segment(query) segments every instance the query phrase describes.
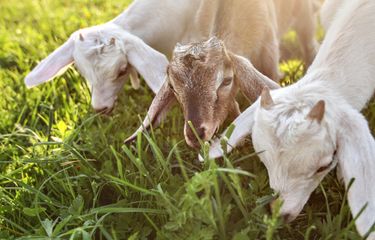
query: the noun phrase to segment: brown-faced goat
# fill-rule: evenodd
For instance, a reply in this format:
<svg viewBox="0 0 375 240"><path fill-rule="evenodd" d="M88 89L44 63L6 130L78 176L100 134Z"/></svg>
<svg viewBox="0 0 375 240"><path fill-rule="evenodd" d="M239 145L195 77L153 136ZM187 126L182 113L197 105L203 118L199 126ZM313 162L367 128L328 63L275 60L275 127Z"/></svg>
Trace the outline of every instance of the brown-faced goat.
<svg viewBox="0 0 375 240"><path fill-rule="evenodd" d="M203 1L199 8L195 21L196 30L201 36L216 35L224 40L228 53L222 43L214 37L208 41L176 47L168 71L168 79L153 101L143 124L137 131L146 129L152 124L157 125L171 106L176 98L182 106L185 118L184 134L187 143L193 147L199 147L199 140L209 140L228 115L236 116L240 112L235 98L239 87L251 101L254 101L260 93L263 86L268 85L273 89L279 87L263 77L262 73L274 80L278 80L279 42L282 34L292 25L299 26L295 12L311 13L305 16L309 23L306 28L299 27L300 32L314 32L314 15L313 1L306 1L302 3L292 0L286 1L287 8L278 0L270 0L262 1L256 0L246 1L242 0L226 1L209 0ZM315 53L314 34L301 34L301 40L307 40L305 49L308 53L309 62ZM136 135L135 133L124 142L132 141ZM251 60L251 63L241 57L235 56L236 53ZM187 122L192 121L195 130L191 129ZM240 69L248 73L247 77L243 78L244 74Z"/></svg>
<svg viewBox="0 0 375 240"><path fill-rule="evenodd" d="M270 80L254 68L250 61L244 58L227 51L222 41L216 38L212 38L207 41L186 45L180 45L176 47L171 61L167 71L168 78L152 103L147 116L138 131L149 128L150 124L154 126L158 125L172 105L177 100L180 104L183 110L185 121L184 133L186 141L191 147L200 147L199 140L207 140L211 139L215 132L228 116L237 117L240 113L238 105L236 101L236 96L239 90L251 101L256 100L264 87L267 86L272 89L279 88L278 84ZM135 134L125 141L132 141L136 136L136 132ZM189 126L188 121L194 126L195 131Z"/></svg>

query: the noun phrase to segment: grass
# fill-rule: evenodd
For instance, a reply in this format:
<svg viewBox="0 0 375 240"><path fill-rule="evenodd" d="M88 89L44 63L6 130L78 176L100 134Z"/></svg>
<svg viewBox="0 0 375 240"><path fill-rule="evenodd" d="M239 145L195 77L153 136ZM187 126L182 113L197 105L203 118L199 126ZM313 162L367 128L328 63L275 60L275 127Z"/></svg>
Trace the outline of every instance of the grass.
<svg viewBox="0 0 375 240"><path fill-rule="evenodd" d="M220 239L361 239L356 232L345 197L345 191L336 179L334 171L328 175L319 188L315 190L301 215L292 224L282 225L278 219L277 211L270 215L266 207L273 197L268 185L267 173L248 143L220 162L211 161L201 164L197 161L197 153L188 148L184 142L182 130L183 120L179 109L175 109L161 127L154 130L150 136L139 136L133 145L125 146L121 143L139 124L139 113L143 116L153 97L151 92L145 85L135 92L128 83L120 97L120 101L112 117L98 116L91 111L89 89L76 70L71 69L54 81L30 90L25 89L23 78L40 60L62 43L76 29L104 22L119 14L130 1L100 0L72 0L68 1L38 0L10 1L0 0L0 86L2 92L0 106L0 239ZM281 68L286 73L285 82L289 83L298 79L301 74L297 60L282 63ZM364 112L373 131L375 130L375 106L373 100Z"/></svg>

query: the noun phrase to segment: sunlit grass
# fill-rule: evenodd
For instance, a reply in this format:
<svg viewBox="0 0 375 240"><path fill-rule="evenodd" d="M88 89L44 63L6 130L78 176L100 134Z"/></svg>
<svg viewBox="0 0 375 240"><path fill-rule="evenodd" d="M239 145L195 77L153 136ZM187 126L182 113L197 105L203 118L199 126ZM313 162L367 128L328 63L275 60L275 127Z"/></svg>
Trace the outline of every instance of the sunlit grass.
<svg viewBox="0 0 375 240"><path fill-rule="evenodd" d="M344 197L345 192L332 172L313 194L304 211L292 224L282 225L277 217L268 213L267 206L273 197L268 185L267 173L248 143L223 160L217 162L207 161L203 164L198 162L196 152L186 146L182 133L183 119L178 108L172 111L165 122L149 136L140 135L134 144L125 147L122 142L139 124L139 113L143 116L154 94L144 85L137 91L126 85L114 114L110 117L98 116L91 111L89 90L81 77L73 68L54 81L28 91L23 83L23 78L40 60L66 40L76 29L104 22L119 14L130 1L100 0L77 0L65 1L43 0L8 1L0 0L0 87L2 92L0 106L0 239L30 238L41 239L163 239L360 239L354 227L350 225L351 215ZM299 79L305 71L298 58L282 63L280 67L285 76L282 83L289 84ZM373 101L365 112L371 127L375 129L375 107Z"/></svg>

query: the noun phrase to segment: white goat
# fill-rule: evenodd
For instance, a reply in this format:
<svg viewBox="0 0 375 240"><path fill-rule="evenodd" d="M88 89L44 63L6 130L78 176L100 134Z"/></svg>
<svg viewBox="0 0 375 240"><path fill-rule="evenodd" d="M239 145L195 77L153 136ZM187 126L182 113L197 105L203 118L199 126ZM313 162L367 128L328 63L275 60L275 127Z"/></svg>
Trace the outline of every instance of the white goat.
<svg viewBox="0 0 375 240"><path fill-rule="evenodd" d="M356 221L357 230L364 237L375 222L375 149L375 143L366 121L359 111L364 107L375 91L375 25L375 1L358 0L344 2L330 26L329 30L316 58L304 78L295 84L285 88L272 91L265 89L260 99L256 102L235 120L236 127L228 142L228 151L240 141L240 139L251 132L255 151L265 151L258 155L267 168L270 180L270 186L279 194L284 203L281 210L284 217L289 221L293 220L300 212L307 201L311 193L328 172L337 166L347 188L352 178L355 182L348 191L348 201L354 218L364 206L365 209ZM223 151L217 139L210 149L210 156L215 158L221 156ZM374 231L368 239L375 240Z"/></svg>
<svg viewBox="0 0 375 240"><path fill-rule="evenodd" d="M138 86L138 76L133 67L143 76L146 82L155 93L160 89L164 81L166 68L168 64L167 58L162 54L154 50L150 46L164 53L171 53L175 44L183 38L186 34L191 32L189 28L193 14L197 11L200 0L162 0L139 0L134 2L123 13L113 20L105 24L79 30L73 33L68 40L45 59L32 71L25 77L25 82L28 87L32 87L52 79L63 72L73 62L82 75L87 79L92 91L92 107L99 112L109 113L113 108L118 93L122 88L129 73L133 78L133 85Z"/></svg>
<svg viewBox="0 0 375 240"><path fill-rule="evenodd" d="M70 64L74 63L83 76L87 79L92 91L92 107L99 112L109 113L113 108L117 96L129 74L132 80L132 85L138 88L139 82L136 70L143 76L146 82L155 93L161 88L165 75L165 70L168 63L166 58L157 51L171 56L174 47L177 42L188 43L193 40L201 40L216 31L215 27L222 19L222 1L216 0L201 1L197 0L136 0L121 14L113 20L102 25L79 30L71 35L68 41L46 58L32 71L25 77L25 82L28 87L32 87L52 79L63 72ZM266 60L258 64L260 69L268 73L270 77L276 78L278 56L274 54L274 45L269 46L264 42L276 40L269 38L261 42L267 49L258 48L263 52L253 53L247 51L237 52L248 57L251 54L257 54ZM236 11L234 17L245 16L245 20L257 9L253 15L260 17L257 21L261 25L265 22L271 21L272 16L259 14L264 10L259 8L260 4L273 3L269 0L256 2L237 0L236 2L243 2L244 8L236 9L229 6L224 12ZM244 23L227 26L232 29L234 39L236 34L244 30L250 38L259 38L264 32L257 33L254 28ZM309 17L312 14L307 13L297 22L312 26L315 20ZM314 55L314 51L310 47L315 39L301 38L305 49L311 49L312 53L308 53L309 56ZM289 16L283 23L294 20L294 13L288 14L283 10L278 12L280 16ZM298 29L302 36L310 36L311 29L307 27ZM310 1L304 1L300 7L304 12L310 9ZM292 6L296 5L296 0L284 1ZM223 24L234 23L226 18ZM248 46L244 42L243 49ZM273 0L277 3L281 0ZM273 34L267 31L268 35Z"/></svg>

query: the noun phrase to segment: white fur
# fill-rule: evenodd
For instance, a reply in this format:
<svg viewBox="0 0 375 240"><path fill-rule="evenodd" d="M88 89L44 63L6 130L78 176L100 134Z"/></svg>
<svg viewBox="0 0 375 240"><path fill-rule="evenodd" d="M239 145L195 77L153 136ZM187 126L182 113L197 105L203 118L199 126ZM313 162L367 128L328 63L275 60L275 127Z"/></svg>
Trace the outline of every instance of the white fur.
<svg viewBox="0 0 375 240"><path fill-rule="evenodd" d="M320 17L321 23L323 27L326 31L328 30L331 24L337 13L344 4L345 2L352 1L350 0L325 0L323 4L320 11Z"/></svg>
<svg viewBox="0 0 375 240"><path fill-rule="evenodd" d="M330 25L329 30L316 58L303 79L291 86L271 92L274 104L266 109L261 107L258 102L236 120L237 124L237 129L229 140L230 145L235 146L246 133L252 132L253 144L257 152L262 152L259 156L267 168L270 180L270 186L279 193L284 202L281 212L291 220L299 214L311 193L328 172L338 165L342 176L347 187L351 179L355 180L348 194L348 201L354 218L367 203L366 208L356 222L358 232L362 235L366 234L375 221L375 189L373 185L375 181L375 141L371 134L366 121L359 111L363 108L374 93L375 85L375 17L375 2L363 0L345 1ZM319 100L324 100L326 109L321 123L308 117L310 111ZM211 155L218 158L222 153L217 139L210 150ZM329 164L328 168L320 173L316 171ZM368 239L375 240L375 234L371 233ZM334 151L338 151L333 160Z"/></svg>

